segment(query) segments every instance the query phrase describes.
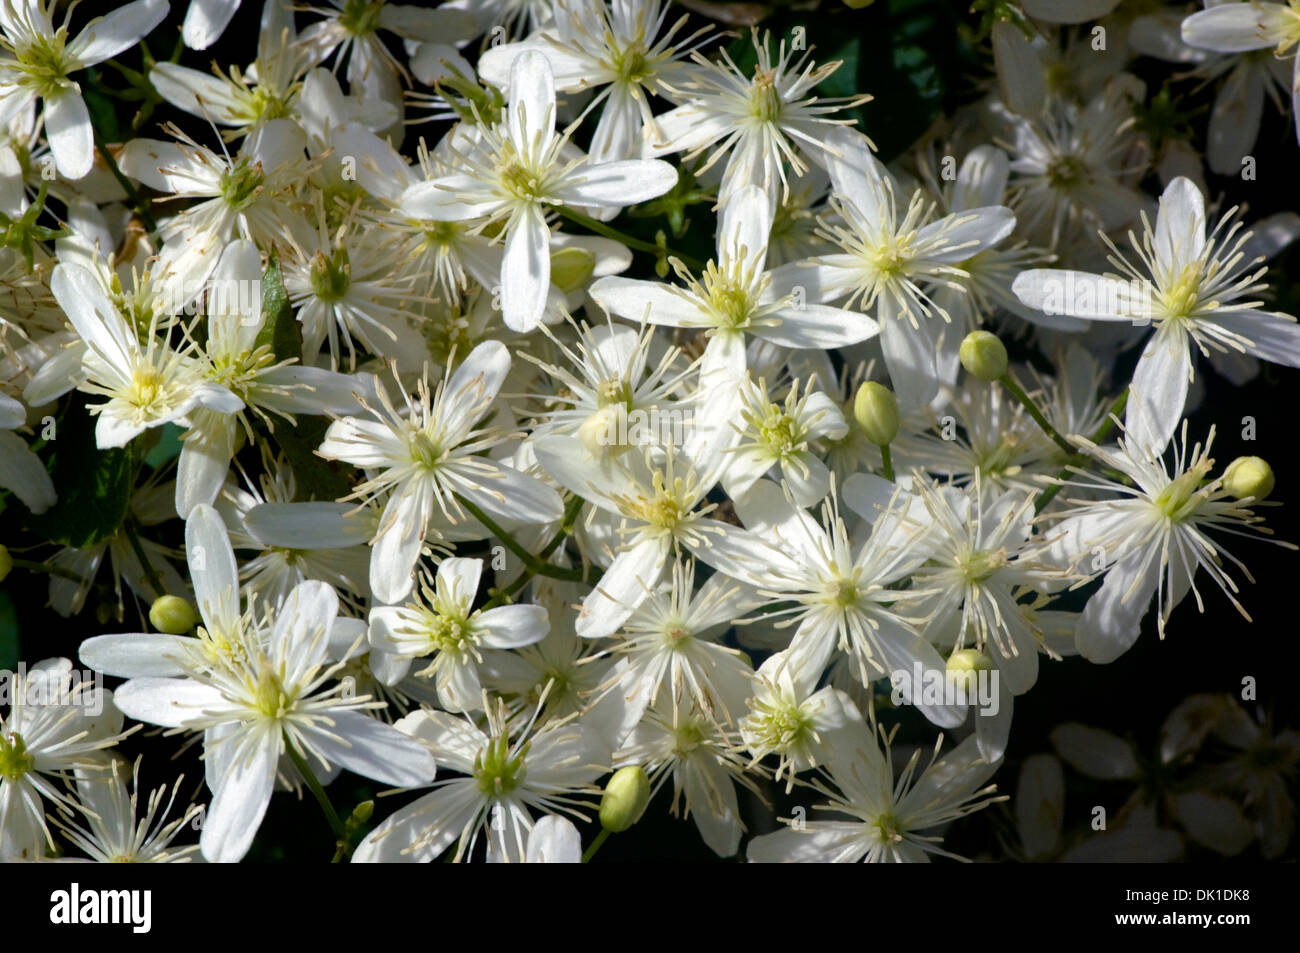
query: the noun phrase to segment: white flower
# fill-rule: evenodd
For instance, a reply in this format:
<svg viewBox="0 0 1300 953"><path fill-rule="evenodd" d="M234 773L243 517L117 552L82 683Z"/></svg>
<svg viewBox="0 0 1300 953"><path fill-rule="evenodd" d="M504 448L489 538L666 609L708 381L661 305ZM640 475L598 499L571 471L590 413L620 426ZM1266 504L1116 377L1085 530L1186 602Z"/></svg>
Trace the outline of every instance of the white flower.
<svg viewBox="0 0 1300 953"><path fill-rule="evenodd" d="M138 138L128 141L118 159L121 171L150 187L175 197L200 200L163 222L158 233L164 244L157 269L181 283L182 304L197 296L231 238L246 238L264 248L301 230L301 215L292 200L293 192L306 175L305 136L297 124L287 119L272 119L250 134L234 157L217 153L178 134L179 143Z"/></svg>
<svg viewBox="0 0 1300 953"><path fill-rule="evenodd" d="M519 56L532 49L544 54L554 71L557 92L573 92L604 87L585 108L589 112L604 103L592 137L590 153L593 162L603 162L633 158L640 148L643 128L653 119L648 98L685 79L689 70L680 62L699 42L707 27L685 37L675 38L687 21L685 14L665 29L672 8L661 0L557 0L555 16L548 27L526 40L489 48L478 61L478 72L482 78L503 89L508 86L511 68Z"/></svg>
<svg viewBox="0 0 1300 953"><path fill-rule="evenodd" d="M199 804L189 804L174 820L166 821L183 782L183 776L177 778L168 797L166 786L157 788L148 794L143 815L138 817L140 758L132 770L121 757L113 757L107 777L101 772L78 772L76 779L77 797L76 807L85 817L85 826L70 820L54 819L70 841L87 855L90 861L102 863L187 863L200 846L173 847L172 842L203 810ZM128 772L132 780L130 792L127 786ZM76 863L82 858L63 858Z"/></svg>
<svg viewBox="0 0 1300 953"><path fill-rule="evenodd" d="M790 618L783 624L797 626L789 645L790 664L810 674L824 672L834 652L847 654L858 679L864 685L898 670L912 672L915 666L942 675L944 659L894 608L901 594L887 587L913 573L929 554L920 539L922 526L903 527L906 519L880 518L869 538L855 542L839 513L837 496L824 504L821 523L790 501L776 485L763 480L736 502L737 512L749 529L712 540L710 558L728 557L721 569L757 587L760 594L774 601L793 600L796 604L782 613ZM952 706L931 704L909 690L904 696L935 723L950 728L962 720ZM881 517L864 504L858 505L873 518Z"/></svg>
<svg viewBox="0 0 1300 953"><path fill-rule="evenodd" d="M510 367L510 354L500 342L488 341L476 347L430 396L427 380L421 379L418 402L403 394L404 412L397 409L379 384L379 408L369 407L370 418L346 417L332 423L318 452L324 458L345 461L377 473L357 488L355 497L370 498L391 490L373 544L370 579L376 597L386 603L400 602L411 589L413 572L430 523L437 512L454 524L467 517L458 495L497 519L542 523L560 519L563 507L557 494L539 480L479 454L501 442L503 433L494 429L475 429L475 425L489 411Z"/></svg>
<svg viewBox="0 0 1300 953"><path fill-rule="evenodd" d="M267 316L261 305L261 258L252 241L240 240L229 243L213 275L206 325L208 334L204 350L204 377L237 396L242 408L253 413L273 428L272 413L294 424L293 414L344 414L361 412L358 396L369 389L362 379L314 367L277 362L271 344L259 341ZM191 427L186 434L177 469L176 508L182 519L199 503L213 503L228 472L240 423L251 438L253 429L246 416L216 408L206 408L192 414Z"/></svg>
<svg viewBox="0 0 1300 953"><path fill-rule="evenodd" d="M429 782L434 774L434 761L420 745L362 711L382 705L366 696L353 696L334 680L343 663L327 663L328 640L337 617L337 596L330 586L309 580L294 590L274 618L245 633L241 649L203 669L191 662L187 678L136 676L119 688L122 710L135 719L179 730L204 730L209 782L214 794L200 841L204 859L215 862L237 862L248 850L268 806L283 756L289 749L326 771L337 765L390 785L409 787ZM198 506L195 518L218 519L210 509Z"/></svg>
<svg viewBox="0 0 1300 953"><path fill-rule="evenodd" d="M756 771L739 755L738 733L719 724L716 718L697 707L671 706L648 713L614 756L615 767L642 765L651 780L651 800L670 777L673 785L672 815L692 819L707 845L722 858L736 855L745 826L741 820L736 784L757 792Z"/></svg>
<svg viewBox="0 0 1300 953"><path fill-rule="evenodd" d="M774 467L779 467L781 479L788 487L797 506L808 507L820 502L831 489L830 471L818 453L824 441L840 440L848 434L848 428L840 409L825 392L813 390L810 380L800 395L799 381L794 381L783 403L774 401L768 396L766 378L758 385L748 376L741 390L740 422L733 424L739 435L736 444L730 448L723 483L732 498L739 498Z"/></svg>
<svg viewBox="0 0 1300 953"><path fill-rule="evenodd" d="M1192 181L1179 177L1164 190L1154 228L1143 215L1144 231L1141 245L1130 237L1141 265L1133 265L1115 249L1111 262L1124 273L1122 277L1054 269L1033 269L1017 276L1013 289L1026 306L1096 320L1154 324L1155 328L1134 373L1125 420L1131 444L1159 456L1182 418L1193 373L1192 344L1204 354L1238 352L1294 367L1300 366L1300 327L1291 316L1264 311L1253 296L1262 290L1262 259L1248 260L1242 250L1251 237L1229 213L1207 236L1204 197Z"/></svg>
<svg viewBox="0 0 1300 953"><path fill-rule="evenodd" d="M1293 109L1298 142L1300 139L1300 52L1294 49L1300 41L1300 9L1293 1L1285 4L1253 0L1249 3L1221 3L1190 15L1183 21L1181 30L1183 41L1194 47L1224 53L1237 53L1273 48L1276 58L1288 57L1294 61L1292 85Z"/></svg>
<svg viewBox="0 0 1300 953"><path fill-rule="evenodd" d="M693 564L676 562L670 582L655 588L621 628L615 652L626 656L626 664L618 666L605 691L620 693L624 702L624 734L638 724L649 707L660 703L676 716L680 705L688 710L693 707L724 724L733 723L739 717L750 688L751 670L738 651L718 643L737 616L760 601L744 586L718 573L695 592Z"/></svg>
<svg viewBox="0 0 1300 953"><path fill-rule="evenodd" d="M1222 564L1226 559L1251 578L1243 564L1213 541L1211 533L1264 538L1269 531L1256 525L1262 520L1251 510L1252 499L1236 500L1223 487L1223 473L1211 480L1213 427L1205 444L1189 448L1185 421L1172 468L1121 438L1117 451L1100 448L1080 437L1071 438L1095 458L1127 477L1125 482L1093 475L1077 478L1072 485L1102 489L1115 496L1097 502L1081 501L1079 506L1063 511L1064 520L1052 530L1054 557L1069 565L1099 554L1107 571L1103 585L1087 602L1075 638L1080 655L1101 664L1115 660L1132 646L1154 595L1157 603L1157 627L1162 638L1171 612L1190 591L1203 612L1202 598L1194 583L1196 572L1203 568L1248 622L1250 618L1236 597L1237 586ZM1273 541L1291 550L1292 544Z"/></svg>
<svg viewBox="0 0 1300 953"><path fill-rule="evenodd" d="M755 674L757 678L746 716L738 723L741 736L755 762L775 753L779 760L774 779L779 781L784 773L787 779L787 794L793 789L796 773L809 770L823 763L842 738L845 730L861 723L862 717L848 696L829 685L817 689L822 673L793 663L789 654L778 652L769 657Z"/></svg>
<svg viewBox="0 0 1300 953"><path fill-rule="evenodd" d="M411 213L427 218L454 221L482 218L503 222L505 249L500 272L502 311L507 325L515 330L531 330L541 319L550 282L550 232L545 219L546 205L556 205L616 209L662 195L677 182L677 169L659 160L630 160L596 163L574 153L567 134L556 135L555 85L550 65L542 54L530 50L517 59L511 71L509 100L504 121L496 127L478 129L482 140L455 154L461 171L409 188L403 202Z"/></svg>
<svg viewBox="0 0 1300 953"><path fill-rule="evenodd" d="M878 327L869 317L808 302L788 288L778 293L765 263L774 213L768 193L755 186L739 187L720 213L717 237L717 255L697 280L678 261L673 263L686 286L682 288L649 281L614 277L602 278L591 286L591 295L602 307L621 318L672 327L707 330L709 336L700 371L704 387L738 384L746 368L746 334L783 347L799 349L826 349L856 343L876 335Z"/></svg>
<svg viewBox="0 0 1300 953"><path fill-rule="evenodd" d="M5 672L10 708L8 716L0 720L0 860L33 859L41 855L46 844L53 849L54 842L45 821L44 798L69 806L73 802L56 781L71 771L101 771L107 767L107 750L121 738L122 714L114 705L113 694L79 678L67 659L50 659L29 668L25 675Z"/></svg>
<svg viewBox="0 0 1300 953"><path fill-rule="evenodd" d="M1008 208L998 205L970 208L933 221L933 206L918 189L904 207L896 183L859 134L837 129L827 137L828 167L835 190L831 202L845 224L827 226L827 235L842 251L777 269L782 288L804 285L809 299L827 301L848 297L850 307L874 308L883 352L893 386L903 404L927 404L939 390L935 338L930 319L933 312L948 320L931 295L937 286L961 287L954 280L966 277L959 264L1008 237L1017 220Z"/></svg>
<svg viewBox="0 0 1300 953"><path fill-rule="evenodd" d="M90 406L91 413L97 414L96 437L99 448L123 447L146 429L181 420L200 407L228 414L241 410L243 402L224 386L205 380L199 363L192 357L193 349L178 353L156 334L158 315L154 315L147 330L129 326L96 277L77 264L60 264L54 270L50 287L87 347L83 368L89 378L80 389L109 398L106 402Z"/></svg>
<svg viewBox="0 0 1300 953"><path fill-rule="evenodd" d="M581 816L580 811L599 790L591 783L607 770L608 748L571 719L553 723L532 734L531 723L516 731L506 724L504 704L487 705L488 733L471 721L438 711L417 711L399 721L396 726L426 747L443 768L466 776L439 781L432 792L395 812L365 838L354 853L353 862L430 862L456 842L455 861L471 857L481 832L488 828L488 859L515 862L525 860L534 810Z"/></svg>
<svg viewBox="0 0 1300 953"><path fill-rule="evenodd" d="M455 712L475 711L481 703L482 691L479 670L485 649L511 649L533 644L546 636L550 625L545 608L535 605L501 605L485 610L471 610L478 591L484 561L478 559L448 558L439 564L434 585L422 578L419 597L403 606L377 606L370 613L370 645L406 659L434 656L428 666L415 675L434 679L442 707Z"/></svg>
<svg viewBox="0 0 1300 953"><path fill-rule="evenodd" d="M536 441L535 450L540 465L559 483L614 518L621 542L602 578L586 598L575 627L579 635L595 639L613 634L657 585L672 553L682 548L713 563L715 540L736 534L736 528L706 516L715 506L699 506L716 482L718 463L689 445L682 452L670 447L662 465L651 462L649 450L645 455L630 453L618 460L592 456L577 437L551 436ZM737 540L730 548L737 553L746 547Z"/></svg>
<svg viewBox="0 0 1300 953"><path fill-rule="evenodd" d="M714 147L701 172L728 156L719 194L719 203L725 206L746 185L757 186L774 206L779 197L778 184L788 192L785 163L800 177L809 169L805 157L824 165L828 126L850 124L855 120L829 118L831 114L868 102L872 97L828 98L810 95L814 88L838 69L840 61L815 66L809 61L810 51L795 59L782 39L773 63L768 35L760 42L756 28L751 35L757 58L752 77L746 77L724 50L720 64L694 52L695 67L686 81L669 89L670 97L682 104L645 126L643 154L653 156L684 152L688 161Z"/></svg>
<svg viewBox="0 0 1300 953"><path fill-rule="evenodd" d="M814 820L751 840L746 854L751 862L855 863L864 860L868 862L928 862L928 853L962 860L941 848L942 836L926 833L1001 799L992 796L996 786L981 787L995 771L999 762L986 762L980 755L974 738L968 738L939 759L942 736L937 741L929 763L917 778L915 773L923 751L917 749L895 780L887 748L883 756L873 739L864 733L852 750L843 743L831 759L829 774L839 793L817 784L817 789L831 800L819 808L848 816L853 820Z"/></svg>
<svg viewBox="0 0 1300 953"><path fill-rule="evenodd" d="M88 109L71 74L109 59L134 46L167 16L168 0L136 0L88 23L74 40L67 37L71 10L57 29L52 19L54 0L3 0L0 4L0 90L0 127L6 124L37 97L43 99L45 131L59 172L72 180L86 177L94 164L94 136Z"/></svg>

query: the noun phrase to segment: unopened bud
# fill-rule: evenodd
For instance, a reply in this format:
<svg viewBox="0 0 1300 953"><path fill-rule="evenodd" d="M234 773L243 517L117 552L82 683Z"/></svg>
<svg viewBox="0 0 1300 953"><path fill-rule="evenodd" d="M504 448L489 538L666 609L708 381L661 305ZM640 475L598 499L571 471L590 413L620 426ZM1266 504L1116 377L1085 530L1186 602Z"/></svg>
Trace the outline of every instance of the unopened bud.
<svg viewBox="0 0 1300 953"><path fill-rule="evenodd" d="M555 251L551 256L551 281L564 292L571 293L584 286L594 273L596 259L594 253L579 247L566 247Z"/></svg>
<svg viewBox="0 0 1300 953"><path fill-rule="evenodd" d="M970 332L963 340L959 352L960 362L967 371L978 379L989 382L996 381L1006 373L1008 365L1008 355L1005 347L998 337L990 332L982 330Z"/></svg>
<svg viewBox="0 0 1300 953"><path fill-rule="evenodd" d="M946 666L947 676L950 680L960 685L971 686L980 671L987 671L992 669L991 659L983 653L975 649L963 649L954 652L949 656Z"/></svg>
<svg viewBox="0 0 1300 953"><path fill-rule="evenodd" d="M640 766L627 766L616 771L607 783L599 808L599 818L603 828L613 833L625 831L637 822L648 803L650 795L650 786L648 777Z"/></svg>
<svg viewBox="0 0 1300 953"><path fill-rule="evenodd" d="M871 442L879 446L889 445L899 433L899 409L897 400L893 392L878 382L869 381L862 384L857 393L854 405L854 416Z"/></svg>
<svg viewBox="0 0 1300 953"><path fill-rule="evenodd" d="M155 600L150 608L149 619L152 625L160 632L177 635L190 631L198 621L195 611L188 601L175 595L164 595Z"/></svg>
<svg viewBox="0 0 1300 953"><path fill-rule="evenodd" d="M1236 459L1226 468L1223 479L1223 486L1229 494L1238 499L1249 497L1259 500L1266 498L1275 487L1275 476L1269 464L1258 456L1245 456Z"/></svg>

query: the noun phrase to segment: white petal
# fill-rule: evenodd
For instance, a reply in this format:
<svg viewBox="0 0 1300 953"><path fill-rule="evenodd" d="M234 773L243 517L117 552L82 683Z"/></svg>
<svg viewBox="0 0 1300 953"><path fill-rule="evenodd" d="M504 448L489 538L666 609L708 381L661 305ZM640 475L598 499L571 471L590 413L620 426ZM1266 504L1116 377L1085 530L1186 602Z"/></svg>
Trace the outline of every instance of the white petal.
<svg viewBox="0 0 1300 953"><path fill-rule="evenodd" d="M206 50L221 36L238 8L240 0L191 0L182 27L182 37L187 48L197 50Z"/></svg>
<svg viewBox="0 0 1300 953"><path fill-rule="evenodd" d="M1276 45L1277 40L1267 35L1263 29L1261 11L1254 4L1227 3L1194 13L1182 21L1181 32L1183 41L1191 46L1216 52L1235 53L1267 48Z"/></svg>
<svg viewBox="0 0 1300 953"><path fill-rule="evenodd" d="M1162 273L1180 274L1185 266L1197 260L1204 249L1206 222L1204 197L1195 183L1184 177L1178 177L1168 184L1160 198L1154 238L1155 258Z"/></svg>
<svg viewBox="0 0 1300 953"><path fill-rule="evenodd" d="M192 509L186 522L186 536L187 558L200 614L207 626L215 634L228 635L237 629L240 613L239 586L236 561L226 528L216 510L207 505L198 505Z"/></svg>
<svg viewBox="0 0 1300 953"><path fill-rule="evenodd" d="M79 93L71 89L66 89L45 98L44 120L46 133L59 173L71 179L82 179L92 170L94 162L94 149L93 132L87 107Z"/></svg>
<svg viewBox="0 0 1300 953"><path fill-rule="evenodd" d="M546 636L550 629L549 616L544 606L522 604L498 607L479 614L474 621L481 632L481 641L487 647L497 649L511 649L533 644Z"/></svg>
<svg viewBox="0 0 1300 953"><path fill-rule="evenodd" d="M82 66L91 66L118 55L135 45L152 31L167 15L169 8L168 0L137 0L115 10L96 22L89 24L69 45L69 50L78 60Z"/></svg>
<svg viewBox="0 0 1300 953"><path fill-rule="evenodd" d="M339 711L328 714L332 724L310 732L310 742L329 761L357 774L397 787L413 787L433 781L436 769L434 759L425 746L387 724L358 711ZM332 735L340 736L342 740L327 736L326 730Z"/></svg>
<svg viewBox="0 0 1300 953"><path fill-rule="evenodd" d="M551 197L563 204L612 208L620 208L660 196L672 189L677 182L678 174L675 166L660 160L649 159L645 160L626 160L581 166L554 189Z"/></svg>
<svg viewBox="0 0 1300 953"><path fill-rule="evenodd" d="M506 240L501 273L501 298L503 318L508 327L518 332L528 332L540 323L546 304L550 281L549 229L540 210L530 205L520 215L511 228Z"/></svg>
<svg viewBox="0 0 1300 953"><path fill-rule="evenodd" d="M123 684L114 694L115 705L127 716L142 722L169 727L179 727L212 707L225 708L225 701L218 690L187 678L137 677Z"/></svg>
<svg viewBox="0 0 1300 953"><path fill-rule="evenodd" d="M1167 331L1163 328L1150 339L1134 372L1125 420L1128 437L1134 444L1154 456L1161 454L1181 421L1190 383L1192 368L1187 335L1180 328L1174 327Z"/></svg>
<svg viewBox="0 0 1300 953"><path fill-rule="evenodd" d="M269 805L274 786L281 745L275 737L260 738L250 731L224 772L204 821L200 842L201 853L210 863L234 863L242 859L250 847Z"/></svg>
<svg viewBox="0 0 1300 953"><path fill-rule="evenodd" d="M49 509L58 499L51 477L38 457L17 434L7 431L0 431L0 486L13 492L32 513L39 514Z"/></svg>
<svg viewBox="0 0 1300 953"><path fill-rule="evenodd" d="M110 676L128 678L151 677L178 677L186 674L186 669L181 661L187 657L189 649L196 641L188 637L155 633L119 633L92 637L82 642L78 651L82 663L97 671Z"/></svg>
<svg viewBox="0 0 1300 953"><path fill-rule="evenodd" d="M619 553L584 602L575 627L578 635L589 638L602 638L612 635L641 603L660 579L670 548L669 537L639 539L627 549Z"/></svg>

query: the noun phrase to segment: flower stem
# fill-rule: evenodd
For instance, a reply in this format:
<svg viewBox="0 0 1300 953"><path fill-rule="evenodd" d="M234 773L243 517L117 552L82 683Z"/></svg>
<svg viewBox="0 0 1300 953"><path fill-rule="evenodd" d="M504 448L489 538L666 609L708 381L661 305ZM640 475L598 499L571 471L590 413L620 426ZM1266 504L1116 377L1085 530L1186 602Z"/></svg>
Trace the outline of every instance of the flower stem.
<svg viewBox="0 0 1300 953"><path fill-rule="evenodd" d="M702 271L705 267L704 263L693 257L654 243L638 239L622 231L572 209L562 205L551 206L561 216L595 233L622 243L629 247L659 256L670 256L678 259L694 272Z"/></svg>
<svg viewBox="0 0 1300 953"><path fill-rule="evenodd" d="M889 444L885 444L880 447L882 459L882 474L889 482L895 482L895 475L892 463L892 454Z"/></svg>
<svg viewBox="0 0 1300 953"><path fill-rule="evenodd" d="M610 834L611 830L603 828L591 844L582 855L581 862L585 863L589 862L603 844Z"/></svg>
<svg viewBox="0 0 1300 953"><path fill-rule="evenodd" d="M462 496L456 495L457 501L496 538L500 539L502 543L524 563L526 569L530 575L541 575L568 581L583 581L584 575L580 570L554 566L544 562L532 554L480 508ZM547 556L554 547L548 547Z"/></svg>
<svg viewBox="0 0 1300 953"><path fill-rule="evenodd" d="M123 522L123 528L134 553L140 561L145 577L154 593L156 598L161 598L166 593L161 581L161 575L152 565L142 545L133 521L129 518Z"/></svg>
<svg viewBox="0 0 1300 953"><path fill-rule="evenodd" d="M304 757L296 748L286 732L284 738L286 750L292 762L307 786L320 805L331 828L337 836L336 851L333 862L339 862L348 852L348 833L333 806L327 794Z"/></svg>
<svg viewBox="0 0 1300 953"><path fill-rule="evenodd" d="M1053 485L1043 490L1034 501L1034 515L1041 513L1060 491L1072 468L1086 461L1087 455L1076 450L1070 456L1057 476ZM1112 405L1105 418L1090 438L1091 442L1096 444L1105 439L1112 429L1116 420L1125 408L1129 395L1129 389L1126 388Z"/></svg>
<svg viewBox="0 0 1300 953"><path fill-rule="evenodd" d="M126 193L133 209L139 216L151 235L158 231L158 227L149 210L148 203L139 193L135 187L120 169L116 161L96 135L95 144L97 150L104 159L110 171Z"/></svg>
<svg viewBox="0 0 1300 953"><path fill-rule="evenodd" d="M47 574L79 583L85 583L85 578L69 569L51 564L16 558L12 558L12 567L29 571L29 572Z"/></svg>
<svg viewBox="0 0 1300 953"><path fill-rule="evenodd" d="M1022 404L1042 430L1067 454L1074 455L1076 450L1052 425L1045 417L1022 388L1007 372L998 381Z"/></svg>

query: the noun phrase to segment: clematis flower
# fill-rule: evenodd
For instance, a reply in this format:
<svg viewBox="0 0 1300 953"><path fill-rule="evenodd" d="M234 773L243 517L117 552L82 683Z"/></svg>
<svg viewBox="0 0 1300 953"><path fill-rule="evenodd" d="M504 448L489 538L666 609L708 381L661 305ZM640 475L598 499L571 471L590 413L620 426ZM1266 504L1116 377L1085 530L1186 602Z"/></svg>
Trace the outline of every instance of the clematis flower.
<svg viewBox="0 0 1300 953"><path fill-rule="evenodd" d="M1194 183L1180 176L1165 188L1154 227L1144 215L1142 242L1129 235L1139 264L1130 263L1114 246L1111 261L1123 275L1098 275L1058 269L1032 269L1018 275L1012 288L1025 305L1048 312L1101 321L1131 322L1155 327L1134 373L1126 416L1130 446L1158 455L1164 450L1182 418L1194 372L1192 346L1204 354L1234 352L1300 368L1300 326L1292 316L1265 311L1253 296L1263 290L1261 259L1247 259L1242 251L1252 236L1230 212L1207 235L1204 197Z"/></svg>
<svg viewBox="0 0 1300 953"><path fill-rule="evenodd" d="M38 97L43 100L46 132L59 174L74 180L86 177L93 167L95 145L90 116L78 84L70 78L71 74L109 59L134 46L166 17L169 7L167 0L136 0L88 23L76 37L69 40L70 9L62 25L56 28L53 21L54 0L3 0L0 4L0 126L4 126Z"/></svg>
<svg viewBox="0 0 1300 953"><path fill-rule="evenodd" d="M375 475L358 486L354 498L369 499L390 490L373 544L369 582L377 598L388 604L400 602L412 589L413 572L431 520L437 512L453 524L469 516L455 497L461 496L498 519L551 522L563 515L559 495L537 479L479 453L500 443L505 434L497 429L474 429L493 404L510 366L510 354L500 342L488 341L475 348L453 374L450 370L431 396L427 380L422 378L416 402L403 393L404 407L399 411L380 383L378 407L369 407L367 417L342 417L329 426L318 455L375 471Z"/></svg>
<svg viewBox="0 0 1300 953"><path fill-rule="evenodd" d="M493 128L480 128L481 141L457 153L461 171L408 188L403 204L416 215L453 222L481 218L501 223L505 246L500 279L502 310L507 325L517 331L531 330L541 318L550 282L550 232L544 217L547 205L617 209L662 195L677 182L677 172L670 164L653 159L593 162L573 150L567 133L556 134L555 84L551 67L543 55L531 50L518 57L512 69L505 120Z"/></svg>

